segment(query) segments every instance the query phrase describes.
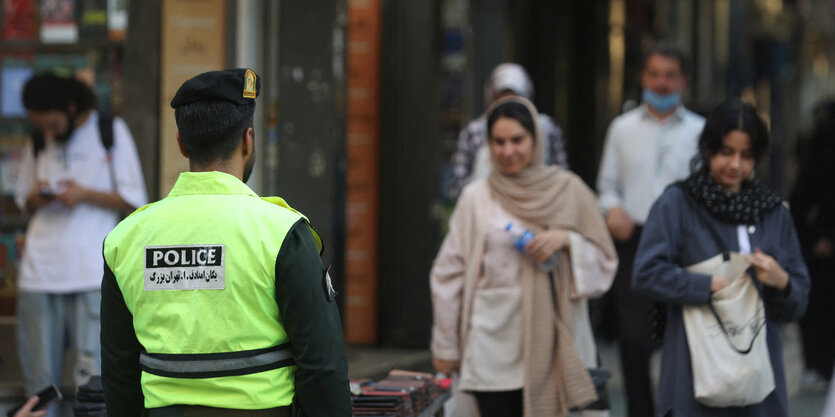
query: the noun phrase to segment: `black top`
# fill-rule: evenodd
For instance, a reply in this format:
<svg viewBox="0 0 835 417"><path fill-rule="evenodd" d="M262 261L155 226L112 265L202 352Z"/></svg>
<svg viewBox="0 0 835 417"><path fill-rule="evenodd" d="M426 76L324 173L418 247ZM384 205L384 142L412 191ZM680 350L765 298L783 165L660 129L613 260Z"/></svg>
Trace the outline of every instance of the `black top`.
<svg viewBox="0 0 835 417"><path fill-rule="evenodd" d="M276 301L283 318L283 326L291 342L297 368L295 372L295 403L299 405L306 416L351 416L351 406L345 349L340 317L335 302L329 302L322 289L323 267L312 234L304 221L300 220L289 231L277 255L276 266ZM102 288L101 323L102 368L108 416L140 416L144 409L144 397L141 389L139 355L142 348L135 335L132 319L114 275L105 261Z"/></svg>

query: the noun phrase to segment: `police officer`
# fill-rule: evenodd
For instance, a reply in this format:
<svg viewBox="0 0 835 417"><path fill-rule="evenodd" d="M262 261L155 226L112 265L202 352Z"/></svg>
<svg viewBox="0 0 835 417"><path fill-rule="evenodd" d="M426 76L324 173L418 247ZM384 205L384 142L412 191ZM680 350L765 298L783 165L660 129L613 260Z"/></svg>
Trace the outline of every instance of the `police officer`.
<svg viewBox="0 0 835 417"><path fill-rule="evenodd" d="M190 171L181 173L168 197L136 210L110 233L104 243L105 272L102 287L102 369L108 416L138 416L147 408L150 416L286 416L351 416L351 406L342 329L330 282L320 260L321 241L304 216L276 197L262 199L245 185L255 162L253 116L260 83L258 76L248 68L203 73L183 83L173 99L180 152L189 159Z"/></svg>

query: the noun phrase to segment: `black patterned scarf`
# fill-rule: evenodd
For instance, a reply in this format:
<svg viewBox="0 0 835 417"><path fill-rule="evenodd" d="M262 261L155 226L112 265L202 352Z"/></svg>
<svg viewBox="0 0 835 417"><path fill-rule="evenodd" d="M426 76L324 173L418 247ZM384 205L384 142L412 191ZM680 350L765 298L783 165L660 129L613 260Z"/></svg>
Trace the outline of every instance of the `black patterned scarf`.
<svg viewBox="0 0 835 417"><path fill-rule="evenodd" d="M735 224L754 224L761 220L763 216L782 203L781 197L757 180L744 181L739 193L734 193L723 190L709 174L705 169L690 175L687 179L680 181L675 184L683 189L715 217L721 220Z"/></svg>

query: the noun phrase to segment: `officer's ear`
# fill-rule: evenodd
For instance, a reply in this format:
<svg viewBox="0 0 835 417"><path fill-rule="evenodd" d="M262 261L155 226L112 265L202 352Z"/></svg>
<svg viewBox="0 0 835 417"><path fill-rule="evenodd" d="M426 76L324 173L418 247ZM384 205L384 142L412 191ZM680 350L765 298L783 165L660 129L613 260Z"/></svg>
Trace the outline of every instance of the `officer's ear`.
<svg viewBox="0 0 835 417"><path fill-rule="evenodd" d="M242 156L246 158L254 152L254 127L250 127L245 130L242 146Z"/></svg>
<svg viewBox="0 0 835 417"><path fill-rule="evenodd" d="M189 155L184 146L181 139L180 133L178 130L177 135L177 141L180 152L185 158L189 158Z"/></svg>

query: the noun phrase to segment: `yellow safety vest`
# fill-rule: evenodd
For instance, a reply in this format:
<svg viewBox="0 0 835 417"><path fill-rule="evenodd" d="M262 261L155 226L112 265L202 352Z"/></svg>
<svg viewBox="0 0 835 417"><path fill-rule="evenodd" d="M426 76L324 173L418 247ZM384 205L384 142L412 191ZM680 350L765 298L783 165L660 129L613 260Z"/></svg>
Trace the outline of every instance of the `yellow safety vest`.
<svg viewBox="0 0 835 417"><path fill-rule="evenodd" d="M132 317L135 333L144 350L140 356L142 370L141 383L147 409L180 404L193 404L230 409L263 409L289 405L294 395L293 377L294 369L288 339L275 298L275 261L286 235L297 222L306 219L279 199L263 200L236 177L220 172L182 173L168 197L139 209L119 224L107 237L104 244L104 256L114 275Z"/></svg>

